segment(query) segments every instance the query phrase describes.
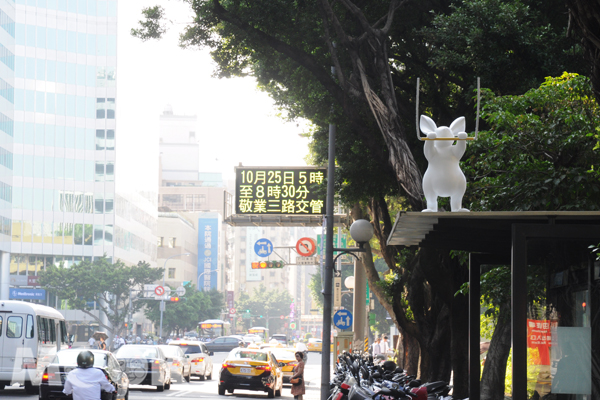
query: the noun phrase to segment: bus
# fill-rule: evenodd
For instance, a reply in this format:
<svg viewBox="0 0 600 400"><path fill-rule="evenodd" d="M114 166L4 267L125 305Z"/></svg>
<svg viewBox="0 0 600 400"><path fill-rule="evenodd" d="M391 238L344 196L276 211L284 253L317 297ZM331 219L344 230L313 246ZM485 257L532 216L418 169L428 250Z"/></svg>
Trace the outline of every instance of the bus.
<svg viewBox="0 0 600 400"><path fill-rule="evenodd" d="M75 321L73 322L67 322L67 326L71 347L74 348L88 347L88 341L90 337L92 337L95 332L100 330L99 324L94 322L86 321L88 322Z"/></svg>
<svg viewBox="0 0 600 400"><path fill-rule="evenodd" d="M13 300L2 300L0 304L0 390L15 383L22 385L28 394L37 394L42 373L47 365L51 362L58 350L68 348L69 340L65 322L63 315L53 308L37 304Z"/></svg>
<svg viewBox="0 0 600 400"><path fill-rule="evenodd" d="M201 338L214 338L222 336L227 336L231 334L231 328L230 323L222 320L212 319L208 319L198 324L199 329Z"/></svg>
<svg viewBox="0 0 600 400"><path fill-rule="evenodd" d="M248 330L249 335L250 334L254 334L260 336L262 340L266 343L269 341L269 329L264 327L253 327Z"/></svg>

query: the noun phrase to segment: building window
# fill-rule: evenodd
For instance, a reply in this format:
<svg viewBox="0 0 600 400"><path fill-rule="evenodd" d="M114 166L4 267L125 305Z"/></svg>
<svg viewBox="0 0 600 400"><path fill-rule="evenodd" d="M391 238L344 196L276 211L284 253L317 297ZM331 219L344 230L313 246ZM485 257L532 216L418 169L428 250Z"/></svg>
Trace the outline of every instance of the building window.
<svg viewBox="0 0 600 400"><path fill-rule="evenodd" d="M104 98L97 98L96 111L96 118L100 119L104 119L106 115L106 103Z"/></svg>
<svg viewBox="0 0 600 400"><path fill-rule="evenodd" d="M168 247L171 248L175 248L176 246L176 238L174 237L170 237L172 238L168 238Z"/></svg>
<svg viewBox="0 0 600 400"><path fill-rule="evenodd" d="M163 194L162 198L163 200L163 204L161 205L168 207L173 210L184 210L183 205L184 199L183 195L175 194Z"/></svg>
<svg viewBox="0 0 600 400"><path fill-rule="evenodd" d="M95 167L95 181L98 182L103 182L104 180L104 167L105 169L104 163L100 162L96 162Z"/></svg>
<svg viewBox="0 0 600 400"><path fill-rule="evenodd" d="M115 142L115 130L110 130L110 129L106 131L106 147L105 145L106 150L114 150Z"/></svg>
<svg viewBox="0 0 600 400"><path fill-rule="evenodd" d="M159 247L163 247L164 237L158 237L157 240L157 246Z"/></svg>
<svg viewBox="0 0 600 400"><path fill-rule="evenodd" d="M96 139L95 144L96 146L96 150L104 150L106 146L105 134L105 130L96 130Z"/></svg>
<svg viewBox="0 0 600 400"><path fill-rule="evenodd" d="M169 268L168 275L168 279L175 279L176 269L174 268Z"/></svg>
<svg viewBox="0 0 600 400"><path fill-rule="evenodd" d="M106 104L106 117L109 119L114 119L115 117L115 99L113 98L108 98Z"/></svg>

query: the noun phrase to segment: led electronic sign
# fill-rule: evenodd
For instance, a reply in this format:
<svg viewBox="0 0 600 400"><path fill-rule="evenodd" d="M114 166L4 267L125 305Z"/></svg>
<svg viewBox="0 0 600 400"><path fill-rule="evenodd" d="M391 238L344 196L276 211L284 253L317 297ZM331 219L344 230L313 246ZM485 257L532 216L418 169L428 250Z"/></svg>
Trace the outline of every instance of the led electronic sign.
<svg viewBox="0 0 600 400"><path fill-rule="evenodd" d="M236 214L284 214L307 215L318 215L325 214L325 208L326 190L325 186L326 169L315 167L236 167Z"/></svg>

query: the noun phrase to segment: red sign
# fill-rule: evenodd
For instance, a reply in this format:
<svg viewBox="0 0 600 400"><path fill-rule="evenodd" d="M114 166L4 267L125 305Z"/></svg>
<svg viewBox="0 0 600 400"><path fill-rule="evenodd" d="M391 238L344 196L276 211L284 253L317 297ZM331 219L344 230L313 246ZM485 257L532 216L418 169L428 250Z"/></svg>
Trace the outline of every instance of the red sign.
<svg viewBox="0 0 600 400"><path fill-rule="evenodd" d="M300 256L307 257L311 256L315 254L317 245L315 239L305 237L298 240L296 247L297 252Z"/></svg>
<svg viewBox="0 0 600 400"><path fill-rule="evenodd" d="M40 278L36 275L29 275L31 276L27 276L27 285L30 286L40 286L38 282L38 278Z"/></svg>
<svg viewBox="0 0 600 400"><path fill-rule="evenodd" d="M160 286L157 286L154 291L156 295L160 296L164 295L165 292L164 287Z"/></svg>
<svg viewBox="0 0 600 400"><path fill-rule="evenodd" d="M527 319L527 347L533 349L537 349L538 353L533 355L533 365L550 365L549 349L551 345L551 320L537 320Z"/></svg>

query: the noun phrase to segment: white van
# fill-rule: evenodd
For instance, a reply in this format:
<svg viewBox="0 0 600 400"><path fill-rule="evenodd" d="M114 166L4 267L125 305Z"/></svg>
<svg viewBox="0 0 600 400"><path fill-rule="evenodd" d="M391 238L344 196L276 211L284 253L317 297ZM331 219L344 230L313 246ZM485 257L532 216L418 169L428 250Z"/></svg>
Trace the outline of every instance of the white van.
<svg viewBox="0 0 600 400"><path fill-rule="evenodd" d="M42 374L46 366L54 357L57 351L64 348L68 348L68 338L64 316L53 308L36 304L21 301L5 300L0 300L0 391L6 386L17 382L25 387L27 393L33 394L37 393Z"/></svg>

